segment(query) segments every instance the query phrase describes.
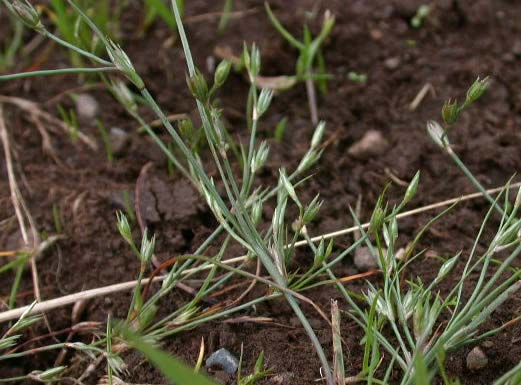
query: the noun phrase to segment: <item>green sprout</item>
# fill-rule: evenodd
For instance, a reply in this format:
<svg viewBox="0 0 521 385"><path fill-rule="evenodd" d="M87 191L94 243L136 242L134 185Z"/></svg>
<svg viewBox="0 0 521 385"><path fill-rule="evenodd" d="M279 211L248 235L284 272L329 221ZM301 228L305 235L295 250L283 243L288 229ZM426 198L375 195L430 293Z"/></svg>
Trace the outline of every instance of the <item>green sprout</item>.
<svg viewBox="0 0 521 385"><path fill-rule="evenodd" d="M314 73L318 70L318 75L325 75L324 67L324 63L321 52L321 47L327 37L330 33L335 23L335 17L328 11L325 12L321 31L314 39L307 25L304 26L303 37L302 41L295 38L279 21L273 13L267 1L265 4L266 11L271 22L276 29L288 43L299 51L299 56L297 60L295 74L297 80L305 80L308 94L308 99L310 104L311 118L313 124L318 124L318 114L316 110L316 105L314 90L314 83L313 78L317 75ZM325 91L325 84L324 76L320 76L321 80L321 89Z"/></svg>
<svg viewBox="0 0 521 385"><path fill-rule="evenodd" d="M367 76L366 74L362 74L352 71L347 74L347 77L350 81L361 84L365 84L367 81Z"/></svg>
<svg viewBox="0 0 521 385"><path fill-rule="evenodd" d="M162 19L171 30L176 31L177 27L175 18L168 5L164 0L145 0L144 3L145 8L144 13L144 30L148 29L156 20L158 18ZM182 15L184 7L184 0L176 0L176 1Z"/></svg>
<svg viewBox="0 0 521 385"><path fill-rule="evenodd" d="M103 123L100 119L96 119L96 126L98 127L105 149L107 159L109 163L112 163L114 158L112 150L112 147L108 131Z"/></svg>
<svg viewBox="0 0 521 385"><path fill-rule="evenodd" d="M419 6L415 15L411 20L411 26L414 28L420 28L425 22L425 21L429 15L431 9L430 5L429 5L424 4Z"/></svg>
<svg viewBox="0 0 521 385"><path fill-rule="evenodd" d="M62 120L68 128L68 132L72 142L77 141L79 129L77 115L74 109L65 109L62 105L58 105L57 107Z"/></svg>

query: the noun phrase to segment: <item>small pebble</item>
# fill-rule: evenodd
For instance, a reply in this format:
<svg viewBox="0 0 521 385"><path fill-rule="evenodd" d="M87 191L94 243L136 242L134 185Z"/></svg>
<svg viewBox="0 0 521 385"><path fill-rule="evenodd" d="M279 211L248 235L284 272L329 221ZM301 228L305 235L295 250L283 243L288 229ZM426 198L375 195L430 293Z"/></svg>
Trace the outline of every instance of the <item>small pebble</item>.
<svg viewBox="0 0 521 385"><path fill-rule="evenodd" d="M127 132L117 127L113 127L110 129L109 138L111 147L113 155L118 155L124 152L126 148L130 138Z"/></svg>
<svg viewBox="0 0 521 385"><path fill-rule="evenodd" d="M371 29L370 32L371 38L376 41L381 40L383 36L383 34L381 30L377 29Z"/></svg>
<svg viewBox="0 0 521 385"><path fill-rule="evenodd" d="M97 116L99 112L99 105L95 98L88 94L80 94L75 98L76 110L79 118L86 120L94 120Z"/></svg>
<svg viewBox="0 0 521 385"><path fill-rule="evenodd" d="M368 247L362 246L355 249L354 263L359 271L364 272L377 269L378 268L377 257L371 253Z"/></svg>
<svg viewBox="0 0 521 385"><path fill-rule="evenodd" d="M393 70L397 68L398 68L401 63L401 61L400 57L389 57L391 58L387 58L384 62L385 67L388 69Z"/></svg>
<svg viewBox="0 0 521 385"><path fill-rule="evenodd" d="M358 141L353 144L348 150L348 154L358 159L363 160L372 157L380 155L386 150L389 144L387 140L380 131L374 130L368 130L362 138Z"/></svg>
<svg viewBox="0 0 521 385"><path fill-rule="evenodd" d="M512 47L512 53L516 56L521 57L521 40L516 40L518 41L515 41Z"/></svg>
<svg viewBox="0 0 521 385"><path fill-rule="evenodd" d="M487 366L488 362L488 359L484 352L483 352L481 348L477 347L474 347L468 354L466 360L466 364L468 369L473 370L478 370L483 368Z"/></svg>
<svg viewBox="0 0 521 385"><path fill-rule="evenodd" d="M237 371L239 362L236 357L232 355L229 351L224 348L221 348L210 355L206 361L206 367L216 367L220 368L229 374L233 374Z"/></svg>

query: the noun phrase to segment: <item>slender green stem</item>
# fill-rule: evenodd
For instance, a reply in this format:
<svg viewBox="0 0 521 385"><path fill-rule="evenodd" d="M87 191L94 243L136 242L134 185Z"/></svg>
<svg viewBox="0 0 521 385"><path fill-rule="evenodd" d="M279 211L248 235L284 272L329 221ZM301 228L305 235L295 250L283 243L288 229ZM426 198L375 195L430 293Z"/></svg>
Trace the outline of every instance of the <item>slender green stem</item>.
<svg viewBox="0 0 521 385"><path fill-rule="evenodd" d="M73 344L67 343L58 343L56 344L48 345L28 350L20 352L13 353L6 355L0 355L0 361L8 360L9 359L18 358L43 352L59 349L66 348ZM84 348L88 348L89 350L101 352L101 350L96 348L90 347L88 345L84 345Z"/></svg>
<svg viewBox="0 0 521 385"><path fill-rule="evenodd" d="M485 230L486 225L488 221L492 214L494 205L491 205L481 225L478 233L475 240L470 254L463 271L462 277L460 281L449 294L446 298L452 298L455 290L457 290L457 296L456 305L450 320L447 327L449 327L458 313L458 309L461 303L461 299L463 291L463 286L466 279L468 275L472 272L474 268L481 260L481 259L473 266L469 269L472 260L474 256L478 246L479 241L481 237ZM465 309L468 305L468 304L464 306ZM496 196L496 201L498 198Z"/></svg>
<svg viewBox="0 0 521 385"><path fill-rule="evenodd" d="M11 17L10 18L14 29L14 33L7 48L4 53L0 54L0 71L5 70L13 65L15 56L22 44L22 39L24 30L24 26L22 22Z"/></svg>
<svg viewBox="0 0 521 385"><path fill-rule="evenodd" d="M111 67L77 68L56 69L52 70L42 70L34 71L3 75L0 75L0 81L4 81L17 79L41 76L52 76L69 74L88 73L113 72L119 70L113 66Z"/></svg>
<svg viewBox="0 0 521 385"><path fill-rule="evenodd" d="M128 112L137 120L147 133L160 148L163 152L179 171L189 180L194 184L194 178L186 169L174 155L170 150L149 125L144 120L138 113L132 112Z"/></svg>
<svg viewBox="0 0 521 385"><path fill-rule="evenodd" d="M467 167L466 166L452 149L452 148L448 147L447 152L457 165L475 186L491 204L493 204L497 211L501 214L503 214L503 210L491 196Z"/></svg>
<svg viewBox="0 0 521 385"><path fill-rule="evenodd" d="M323 264L320 268L313 272L309 274L307 274L292 286L293 288L297 289L301 288L306 285L309 281L313 279L317 276L328 270L342 260L349 254L359 246L365 240L363 236L361 238L354 242L351 246L340 253L336 258L329 262ZM310 237L306 233L306 241L314 245Z"/></svg>
<svg viewBox="0 0 521 385"><path fill-rule="evenodd" d="M112 65L112 62L105 60L101 58L96 55L82 49L60 38L49 31L45 30L43 33L44 36L73 51L78 53L99 63L105 65ZM71 5L75 5L71 3Z"/></svg>
<svg viewBox="0 0 521 385"><path fill-rule="evenodd" d="M203 317L170 330L164 330L156 334L159 339L171 336L179 333L183 331L193 329L193 328L213 320L223 318L232 314L249 308L253 306L268 300L275 298L280 297L281 293L275 293L269 295L256 298L248 302L238 306L231 309L228 309L222 312L213 314Z"/></svg>
<svg viewBox="0 0 521 385"><path fill-rule="evenodd" d="M12 382L25 380L29 377L26 375L22 375L22 376L6 378L0 378L0 383L10 383Z"/></svg>

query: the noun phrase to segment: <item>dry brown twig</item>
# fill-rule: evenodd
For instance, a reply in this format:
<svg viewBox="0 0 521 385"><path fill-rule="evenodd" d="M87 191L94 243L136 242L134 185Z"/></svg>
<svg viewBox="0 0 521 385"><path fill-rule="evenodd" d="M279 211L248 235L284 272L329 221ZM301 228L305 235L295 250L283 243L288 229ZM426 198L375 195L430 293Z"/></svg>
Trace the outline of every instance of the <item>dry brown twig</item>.
<svg viewBox="0 0 521 385"><path fill-rule="evenodd" d="M11 154L11 147L4 117L2 104L0 104L0 135L3 145L9 185L12 202L18 222L25 248L30 250L31 256L29 260L31 271L35 299L39 302L42 302L39 282L38 271L36 261L37 256L41 254L40 249L41 244L34 220L27 206L19 189L14 172ZM44 320L49 331L52 332L50 325L44 314ZM26 220L29 226L30 234L27 229Z"/></svg>
<svg viewBox="0 0 521 385"><path fill-rule="evenodd" d="M35 114L31 114L30 116L39 132L42 138L42 148L43 152L49 156L59 165L63 165L63 163L58 156L52 144L50 136L41 120L39 116Z"/></svg>
<svg viewBox="0 0 521 385"><path fill-rule="evenodd" d="M61 307L73 304L80 299L92 298L132 289L137 285L138 281L134 280L79 292L38 303L33 307L32 314L42 312ZM397 219L415 215L442 207L446 207L455 203L471 200L482 197L482 193L478 192L457 197L438 202L401 213L397 215ZM365 223L360 226L354 226L311 238L312 242L320 242L321 239L329 239L353 233L357 231L361 228L368 228L370 223ZM19 318L21 314L28 309L28 305L20 308L10 310L0 313L0 323ZM222 263L233 265L245 261L250 257L246 256L241 256L222 261ZM201 271L210 269L211 265L205 265L185 270L183 274L189 274L197 271ZM503 187L486 190L488 194L494 194L503 190ZM295 247L299 247L307 245L307 241L303 240L295 243ZM162 281L167 276L157 276L152 279L152 282ZM511 188L521 187L521 181L510 185ZM149 279L144 279L140 282L144 285L148 284Z"/></svg>
<svg viewBox="0 0 521 385"><path fill-rule="evenodd" d="M224 15L224 12L211 12L187 17L182 21L186 24L196 23L201 22L205 22L220 18ZM232 19L236 19L255 14L261 9L259 8L252 8L247 10L230 12L229 11L228 16Z"/></svg>
<svg viewBox="0 0 521 385"><path fill-rule="evenodd" d="M415 111L419 106L424 99L428 92L430 91L433 96L435 96L435 92L434 88L431 83L426 83L421 89L416 96L412 102L410 103L409 108L410 111Z"/></svg>

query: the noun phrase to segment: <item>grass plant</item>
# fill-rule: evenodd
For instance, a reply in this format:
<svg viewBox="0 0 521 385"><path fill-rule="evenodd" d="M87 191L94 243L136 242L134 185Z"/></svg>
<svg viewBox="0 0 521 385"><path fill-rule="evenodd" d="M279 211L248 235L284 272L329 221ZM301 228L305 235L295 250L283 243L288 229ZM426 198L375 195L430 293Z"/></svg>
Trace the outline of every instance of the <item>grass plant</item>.
<svg viewBox="0 0 521 385"><path fill-rule="evenodd" d="M269 154L268 144L258 140L259 121L265 116L275 96L270 89L259 89L256 81L261 69L260 52L256 46L244 47L242 59L250 83L246 108L249 136L246 143L232 141L215 98L230 73L230 64L224 61L217 67L211 87L195 65L181 18L181 5L174 0L170 3L187 65L187 85L195 101L202 126L200 133L217 174L210 176L192 127L187 120L173 125L154 98L124 50L112 40L75 1L69 0L66 12L84 25L106 51L109 59L100 58L101 53L58 37L44 26L36 9L28 2L2 0L15 17L44 36L73 51L79 58L105 66L88 69L101 76L114 96L167 156L171 168L188 179L203 197L219 224L213 233L190 254L175 256L155 268L150 277L166 272L166 276L156 291L145 279L154 255L156 237L144 230L138 243L134 238L132 210L116 215L117 229L139 261L140 267L126 319L117 321L108 318L105 331L97 330L93 343L61 342L36 348L38 353L67 349L106 362L108 384L124 373L124 363L119 353L131 348L138 350L173 383L214 384L209 379L160 349L162 340L214 320L224 318L262 302L283 297L294 311L318 356L326 385L338 385L353 381L369 384L386 384L399 373L399 384L430 384L438 373L446 385L458 383L446 375L444 364L447 354L477 343L501 331L505 325L489 331L481 329L489 316L521 288L521 270L513 266L521 251L519 210L521 205L521 188L512 203L510 182L494 199L450 147L448 136L462 111L478 100L489 86L488 79L478 80L470 87L464 103L447 102L442 109L443 125L429 121L428 133L489 201L490 205L470 250L455 253L443 262L434 280L426 283L417 277L408 279L407 268L425 252L416 250L425 231L455 206L450 206L425 224L403 253L399 251L399 231L398 218L417 193L420 180L419 172L411 179L401 201L394 205L387 201L385 190L376 202L368 228L362 225L353 209L351 215L361 235L348 247L340 250L323 238L316 243L309 235L308 228L319 212L322 204L318 195L308 203L302 200L298 192L306 183L306 174L321 157L325 123L317 121L309 147L294 172L281 168L275 186L260 187L255 178L267 161ZM334 272L334 267L363 244L376 256L381 278L360 293L349 292ZM270 20L289 43L300 50L296 73L308 78L316 65L321 45L333 26L334 18L326 16L322 30L316 38L305 28L303 42L296 40L278 21L266 4ZM362 369L353 376L346 372L342 336L342 315L354 321L364 331ZM249 289L237 300L208 307L205 303L207 296L226 285L234 277L242 277L271 288L265 295L246 299ZM160 300L195 276L204 277L189 301L167 315L158 312ZM327 355L302 308L301 303L310 304L319 316L331 321L333 357ZM321 285L337 287L346 304L331 303L331 318L305 296L305 292ZM0 349L7 350L16 346L22 331L41 319L31 314L34 303L0 339ZM31 379L43 382L59 381L67 370L63 365L0 381L11 382ZM136 94L161 122L170 137L167 145L139 114ZM294 271L291 262L295 256L297 243L303 241L313 256L313 264L305 270ZM236 378L240 385L251 385L268 375L261 352L251 375ZM222 262L233 242L239 244L249 256L237 267ZM495 385L511 385L519 382L521 367L517 366L497 379ZM21 77L85 72L85 68L74 67L17 75ZM447 294L441 295L440 285L457 266L464 268ZM35 349L5 352L0 361L12 360L35 354ZM261 228L263 207L270 200L274 205L271 223ZM493 214L501 217L491 240L483 247ZM18 282L25 262L21 255L8 269L16 268ZM131 93L125 81L110 76L105 69L122 74L136 91ZM257 273L251 273L247 268L248 262L257 262ZM268 279L257 274L261 266L267 271ZM209 245L219 245L217 252L209 253ZM278 139L282 139L283 129L278 128ZM14 76L0 76L0 80L8 80Z"/></svg>

